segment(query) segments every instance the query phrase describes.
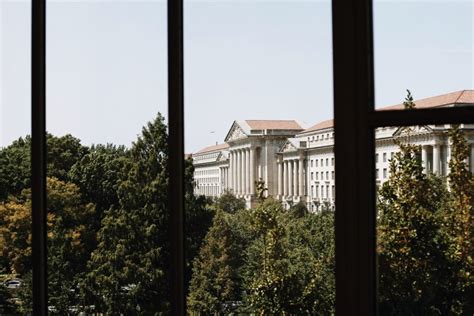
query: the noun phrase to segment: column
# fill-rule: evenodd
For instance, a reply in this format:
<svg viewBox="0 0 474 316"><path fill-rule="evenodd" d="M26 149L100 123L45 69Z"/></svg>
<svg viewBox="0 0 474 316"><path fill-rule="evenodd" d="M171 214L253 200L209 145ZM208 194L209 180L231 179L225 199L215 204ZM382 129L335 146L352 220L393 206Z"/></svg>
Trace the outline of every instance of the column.
<svg viewBox="0 0 474 316"><path fill-rule="evenodd" d="M439 175L440 173L440 147L438 144L434 144L433 147L433 173Z"/></svg>
<svg viewBox="0 0 474 316"><path fill-rule="evenodd" d="M474 144L471 144L470 149L470 170L473 175L474 173Z"/></svg>
<svg viewBox="0 0 474 316"><path fill-rule="evenodd" d="M237 180L237 187L236 189L237 195L240 195L242 191L241 190L241 180L242 162L242 154L240 150L237 150L237 170L236 174Z"/></svg>
<svg viewBox="0 0 474 316"><path fill-rule="evenodd" d="M233 151L231 151L230 170L230 184L233 194L236 194L236 185L235 178L236 180L235 173L236 169L235 158L235 152Z"/></svg>
<svg viewBox="0 0 474 316"><path fill-rule="evenodd" d="M294 161L290 160L288 162L288 196L293 196L293 162Z"/></svg>
<svg viewBox="0 0 474 316"><path fill-rule="evenodd" d="M299 195L298 190L298 171L301 167L302 166L298 166L298 160L296 159L293 160L294 165L293 172L293 184L294 188L293 189L293 193L295 197Z"/></svg>
<svg viewBox="0 0 474 316"><path fill-rule="evenodd" d="M446 148L446 175L449 175L450 173L449 162L451 158L451 139L449 139Z"/></svg>
<svg viewBox="0 0 474 316"><path fill-rule="evenodd" d="M278 175L278 187L277 191L278 197L281 197L282 195L282 176L283 178L282 169L282 161L278 160L277 162L277 166L278 170L277 169Z"/></svg>
<svg viewBox="0 0 474 316"><path fill-rule="evenodd" d="M246 148L246 193L248 194L252 193L250 191L251 184L250 180L251 180L250 174L251 175L250 160L250 151L252 151L248 148L247 150Z"/></svg>
<svg viewBox="0 0 474 316"><path fill-rule="evenodd" d="M241 151L241 163L240 178L241 180L240 185L240 189L241 195L244 195L245 193L245 152L242 148Z"/></svg>
<svg viewBox="0 0 474 316"><path fill-rule="evenodd" d="M304 160L301 156L299 162L299 196L304 196L304 172L303 174L304 168Z"/></svg>
<svg viewBox="0 0 474 316"><path fill-rule="evenodd" d="M282 186L283 196L287 196L288 194L288 161L282 161L283 167L283 184Z"/></svg>
<svg viewBox="0 0 474 316"><path fill-rule="evenodd" d="M255 151L256 149L252 147L251 146L249 154L250 158L250 175L249 179L250 183L250 194L253 195L255 194L255 156L256 158Z"/></svg>
<svg viewBox="0 0 474 316"><path fill-rule="evenodd" d="M242 181L240 184L240 189L242 193L242 195L245 195L245 186L247 171L245 168L245 162L247 159L245 156L245 149L241 149L242 157L242 170L240 174L242 178L241 181Z"/></svg>
<svg viewBox="0 0 474 316"><path fill-rule="evenodd" d="M427 147L426 145L422 145L422 161L423 173L425 173L425 175L428 171L428 162Z"/></svg>
<svg viewBox="0 0 474 316"><path fill-rule="evenodd" d="M223 188L223 169L221 166L219 169L218 187L218 195L222 194Z"/></svg>

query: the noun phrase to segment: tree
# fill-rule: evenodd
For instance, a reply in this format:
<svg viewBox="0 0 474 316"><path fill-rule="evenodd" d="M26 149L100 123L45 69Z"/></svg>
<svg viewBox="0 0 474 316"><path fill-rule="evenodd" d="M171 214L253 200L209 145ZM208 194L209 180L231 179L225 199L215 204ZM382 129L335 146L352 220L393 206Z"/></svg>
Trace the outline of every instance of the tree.
<svg viewBox="0 0 474 316"><path fill-rule="evenodd" d="M119 208L106 211L98 237L99 244L93 254L89 264L90 270L86 283L88 288L103 305L102 312L110 314L122 314L133 315L145 311L149 313L161 312L166 313L169 307L168 291L169 287L168 258L169 252L168 229L168 207L167 203L168 179L167 163L168 157L167 129L162 116L159 114L153 122L149 122L133 145L130 151L130 162L125 166L126 178L119 186Z"/></svg>
<svg viewBox="0 0 474 316"><path fill-rule="evenodd" d="M231 192L227 190L215 200L215 207L224 211L228 213L233 214L240 210L244 209L246 208L246 204L244 199L242 198L238 198Z"/></svg>
<svg viewBox="0 0 474 316"><path fill-rule="evenodd" d="M82 196L85 201L92 202L96 205L97 210L101 212L111 207L115 208L119 207L118 190L121 181L125 180L124 167L127 163L129 158L128 151L122 146L117 146L110 144L105 145L100 145L92 146L89 152L74 164L71 168L68 176L71 181L80 187Z"/></svg>
<svg viewBox="0 0 474 316"><path fill-rule="evenodd" d="M94 244L95 232L90 229L90 222L95 210L93 204L83 204L77 186L63 182L55 178L47 178L48 236L49 304L53 306L61 313L67 313L68 307L77 304L77 300L72 294L81 276L86 270L88 258ZM2 226L0 230L0 240L2 244L3 256L8 258L8 268L10 272L17 274L22 278L27 278L31 271L31 190L25 189L19 198L13 198L0 206ZM32 298L30 290L25 283L22 287L26 288L23 292L21 309L27 311Z"/></svg>
<svg viewBox="0 0 474 316"><path fill-rule="evenodd" d="M24 138L20 138L12 143L10 146L0 149L0 201L6 200L9 195L19 195L23 189L29 187L31 179L30 154L31 138L28 136Z"/></svg>
<svg viewBox="0 0 474 316"><path fill-rule="evenodd" d="M205 238L204 243L193 265L193 276L190 287L190 292L188 298L188 303L190 311L198 313L211 314L216 314L224 312L231 312L225 309L226 303L240 300L241 296L240 286L241 282L238 272L239 265L242 264L238 237L234 232L229 221L230 214L227 214L221 210L218 210L214 218L213 223Z"/></svg>
<svg viewBox="0 0 474 316"><path fill-rule="evenodd" d="M448 176L451 196L450 200L444 209L443 216L443 223L445 232L449 237L451 242L450 255L453 261L458 263L459 266L458 281L452 291L459 293L459 310L466 314L474 314L474 305L471 300L474 295L474 223L473 219L474 213L474 181L473 176L469 170L466 161L469 156L469 147L467 144L463 130L458 125L454 125L449 133L451 144L451 158L449 162L450 172Z"/></svg>
<svg viewBox="0 0 474 316"><path fill-rule="evenodd" d="M85 155L88 153L89 149L81 144L80 140L69 134L59 137L54 136L48 133L47 136L47 175L50 177L54 177L62 181L68 181L68 174L73 165L81 159Z"/></svg>
<svg viewBox="0 0 474 316"><path fill-rule="evenodd" d="M379 192L378 211L377 244L379 268L379 287L380 311L385 314L446 314L456 312L458 305L458 294L453 290L458 280L459 264L451 259L449 255L450 243L448 235L443 229L443 210L447 204L449 195L442 181L435 177L424 174L420 159L420 146L398 142L400 150L390 162L390 177ZM405 102L407 108L414 108L410 92ZM409 141L410 128L405 128Z"/></svg>
<svg viewBox="0 0 474 316"><path fill-rule="evenodd" d="M31 136L26 136L15 141L10 145L0 150L0 200L5 200L10 195L19 195L25 189L29 188L31 179L31 160L30 156L31 146ZM88 149L80 144L80 141L69 134L61 137L56 137L48 133L47 138L47 172L48 176L57 178L63 181L68 181L67 175L72 166L86 154Z"/></svg>
<svg viewBox="0 0 474 316"><path fill-rule="evenodd" d="M215 214L215 209L211 207L211 199L204 196L194 196L194 167L192 163L192 158L185 159L185 236L186 240L185 249L185 260L186 264L185 269L185 283L186 295L189 290L189 286L192 274L193 264L195 257L197 256L207 232L212 224L213 218Z"/></svg>

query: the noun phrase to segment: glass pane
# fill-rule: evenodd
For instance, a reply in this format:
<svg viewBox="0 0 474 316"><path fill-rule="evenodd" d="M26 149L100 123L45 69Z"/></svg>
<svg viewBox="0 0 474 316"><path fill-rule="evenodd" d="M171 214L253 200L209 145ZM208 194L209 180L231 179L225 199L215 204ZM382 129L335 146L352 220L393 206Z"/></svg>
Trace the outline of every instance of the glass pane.
<svg viewBox="0 0 474 316"><path fill-rule="evenodd" d="M403 109L409 105L404 105L400 97L408 89L412 91L417 104L416 109L431 107L462 106L469 102L471 97L465 90L474 88L474 54L473 50L474 26L474 3L468 0L450 1L396 1L374 0L374 32L376 107L395 110Z"/></svg>
<svg viewBox="0 0 474 316"><path fill-rule="evenodd" d="M187 300L189 312L207 314L251 313L272 314L334 314L334 168L332 107L331 1L251 1L215 2L185 1L185 62L186 150L189 154L187 186Z"/></svg>
<svg viewBox="0 0 474 316"><path fill-rule="evenodd" d="M48 1L47 50L48 180L49 241L48 245L49 313L62 315L83 313L106 315L167 314L169 306L169 256L167 192L168 175L166 166L168 154L166 110L167 106L166 2L162 1Z"/></svg>
<svg viewBox="0 0 474 316"><path fill-rule="evenodd" d="M30 133L31 119L31 80L30 71L31 49L31 1L8 1L2 0L0 4L0 250L0 315L24 315L31 312L31 280L32 276L31 245L31 167L30 161L31 141Z"/></svg>
<svg viewBox="0 0 474 316"><path fill-rule="evenodd" d="M375 163L377 188L377 242L379 283L378 304L380 315L471 315L474 311L472 303L473 279L472 249L474 196L474 140L473 125L459 124L461 125L385 127L376 129L376 159ZM474 97L470 104L474 107Z"/></svg>

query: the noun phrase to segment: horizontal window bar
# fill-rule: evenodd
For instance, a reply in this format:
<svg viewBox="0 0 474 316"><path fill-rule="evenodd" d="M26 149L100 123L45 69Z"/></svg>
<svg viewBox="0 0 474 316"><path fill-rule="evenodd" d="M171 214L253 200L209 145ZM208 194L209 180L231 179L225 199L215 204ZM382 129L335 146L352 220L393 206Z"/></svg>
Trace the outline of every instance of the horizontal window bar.
<svg viewBox="0 0 474 316"><path fill-rule="evenodd" d="M456 106L458 107L424 109L404 110L390 110L369 112L368 119L368 123L371 127L394 126L424 125L433 124L474 123L474 106Z"/></svg>

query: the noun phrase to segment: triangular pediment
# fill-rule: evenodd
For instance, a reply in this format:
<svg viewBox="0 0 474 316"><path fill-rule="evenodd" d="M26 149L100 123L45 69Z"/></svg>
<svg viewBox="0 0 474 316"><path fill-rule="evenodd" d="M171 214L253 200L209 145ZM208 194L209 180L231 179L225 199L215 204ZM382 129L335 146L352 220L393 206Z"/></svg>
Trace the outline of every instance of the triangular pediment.
<svg viewBox="0 0 474 316"><path fill-rule="evenodd" d="M421 134L432 133L433 129L428 126L402 126L404 127L399 127L393 134L394 139L395 138L400 137L410 136Z"/></svg>
<svg viewBox="0 0 474 316"><path fill-rule="evenodd" d="M288 140L281 146L279 152L283 153L288 152L292 152L297 151L297 147L289 140Z"/></svg>
<svg viewBox="0 0 474 316"><path fill-rule="evenodd" d="M225 142L233 141L246 138L248 137L244 130L237 122L238 121L234 121L225 139Z"/></svg>
<svg viewBox="0 0 474 316"><path fill-rule="evenodd" d="M216 160L216 161L220 162L223 161L227 161L228 157L227 156L224 152L220 152Z"/></svg>

